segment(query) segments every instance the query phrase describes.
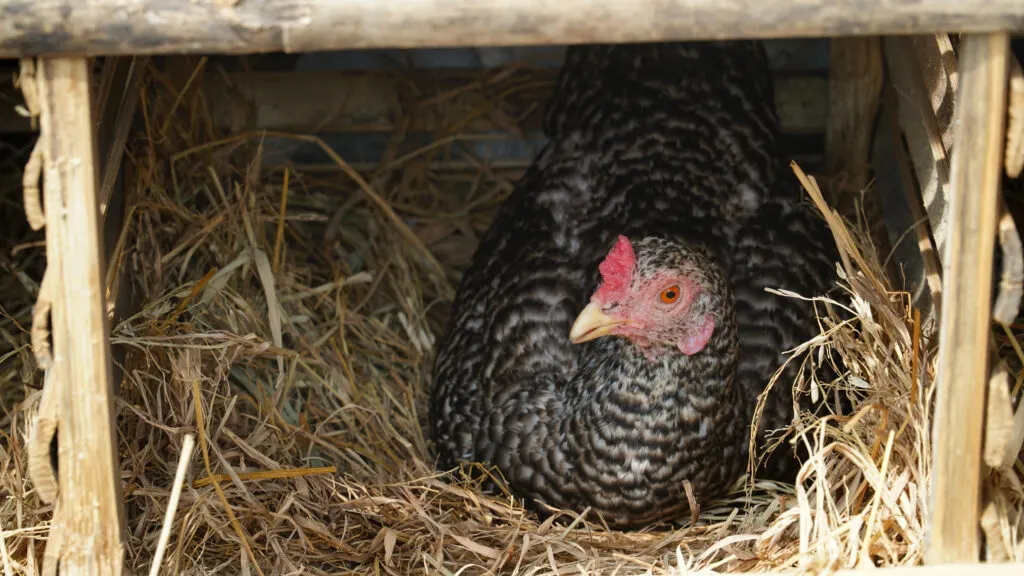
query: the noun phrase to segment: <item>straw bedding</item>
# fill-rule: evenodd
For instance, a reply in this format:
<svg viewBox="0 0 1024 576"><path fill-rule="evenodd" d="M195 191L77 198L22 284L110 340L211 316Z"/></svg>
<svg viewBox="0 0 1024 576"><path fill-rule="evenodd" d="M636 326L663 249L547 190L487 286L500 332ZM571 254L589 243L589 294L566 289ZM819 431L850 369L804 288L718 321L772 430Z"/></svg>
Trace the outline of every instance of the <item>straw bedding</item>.
<svg viewBox="0 0 1024 576"><path fill-rule="evenodd" d="M935 342L924 336L906 294L890 284L867 237L826 207L813 181L805 179L809 198L825 210L843 256L842 297L817 302L821 335L792 353L792 361L806 365L840 356L849 371L837 382L779 382L830 406L840 394L859 394L853 413L800 419L788 434L811 449L797 486L739 482L729 497L705 508L699 521L629 533L606 530L586 516L566 514L540 524L506 495L486 496L460 475L441 475L432 468L422 426L432 351L456 283L494 209L512 188L515 173L464 154L469 168L445 169L432 161L463 150L456 134L469 114L509 122L502 100L535 83L526 70L493 72L458 90L429 94L407 112L449 119L444 145L407 152L398 131L382 165L359 173L334 154L334 173L304 172L260 162L266 134L220 135L213 129L199 81L184 87L150 67L139 109L144 123L128 142L124 225L112 250L108 298L131 302L134 313L114 321L111 335L124 376L116 408L128 524L128 565L147 571L157 546L184 438L197 436L164 558L163 573L322 574L333 573L398 574L674 574L915 564L921 559L928 507ZM0 293L0 381L4 402L0 554L6 574L38 574L52 508L41 504L26 477L24 443L42 386L28 343L31 309L43 265L42 237L24 226L17 171L4 185ZM988 555L993 559L1024 561L1024 464L989 476ZM315 138L295 136L294 143L320 145ZM844 308L854 319L839 321Z"/></svg>

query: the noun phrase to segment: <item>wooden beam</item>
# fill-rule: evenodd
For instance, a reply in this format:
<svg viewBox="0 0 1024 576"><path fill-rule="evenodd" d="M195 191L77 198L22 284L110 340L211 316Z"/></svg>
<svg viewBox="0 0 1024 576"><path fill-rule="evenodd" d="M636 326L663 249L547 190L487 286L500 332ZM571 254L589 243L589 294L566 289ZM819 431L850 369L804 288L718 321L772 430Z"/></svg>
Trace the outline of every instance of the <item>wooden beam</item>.
<svg viewBox="0 0 1024 576"><path fill-rule="evenodd" d="M101 220L97 187L97 157L87 59L41 59L37 76L41 114L41 139L44 157L44 192L46 219L48 293L52 306L53 369L58 395L59 467L60 495L55 509L50 542L59 542L60 550L47 550L48 562L59 554L61 575L122 573L124 512L114 422L109 338L101 261Z"/></svg>
<svg viewBox="0 0 1024 576"><path fill-rule="evenodd" d="M944 259L943 295L937 373L937 393L933 432L933 471L926 558L928 564L978 561L979 555L979 523L982 441L991 318L992 263L996 231L1005 126L1009 36L1001 34L967 35L962 42L959 66L961 76L955 110L949 194L949 227Z"/></svg>
<svg viewBox="0 0 1024 576"><path fill-rule="evenodd" d="M1018 0L784 0L768 3L761 0L528 0L408 0L348 1L326 0L134 0L3 0L0 4L0 58L34 55L115 55L157 53L220 53L297 52L351 48L516 45L730 38L809 37L922 33L950 30L965 32L1024 31L1024 4Z"/></svg>
<svg viewBox="0 0 1024 576"><path fill-rule="evenodd" d="M842 182L850 193L856 194L868 185L870 177L870 149L875 118L879 108L883 74L883 62L880 38L875 37L853 38L834 38L831 43L831 61L828 85L828 101L829 105L826 136L825 166L826 172L830 177L842 176Z"/></svg>
<svg viewBox="0 0 1024 576"><path fill-rule="evenodd" d="M855 221L865 218L876 251L882 255L889 254L891 246L885 226L877 187L871 185L871 149L883 82L884 68L880 37L845 37L832 39L831 44L827 102L828 108L825 137L825 171L831 204L845 217ZM886 272L893 279L900 277L896 264L890 260Z"/></svg>

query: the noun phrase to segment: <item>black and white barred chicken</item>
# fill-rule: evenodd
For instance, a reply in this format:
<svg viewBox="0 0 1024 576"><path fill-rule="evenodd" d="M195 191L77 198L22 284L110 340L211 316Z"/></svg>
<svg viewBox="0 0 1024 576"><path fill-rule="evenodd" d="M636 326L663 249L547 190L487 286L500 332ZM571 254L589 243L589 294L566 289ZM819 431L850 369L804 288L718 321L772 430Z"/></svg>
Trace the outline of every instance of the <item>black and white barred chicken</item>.
<svg viewBox="0 0 1024 576"><path fill-rule="evenodd" d="M588 506L611 526L632 526L687 515L686 480L699 505L725 492L747 467L749 430L757 398L789 350L819 333L810 303L765 292L764 288L782 288L810 296L823 295L834 283L835 244L822 219L807 204L782 152L771 78L762 44L747 41L571 46L545 117L544 129L549 140L497 215L459 286L446 335L437 352L429 419L441 469L450 469L462 463L481 462L497 467L513 492L530 504L581 511ZM793 416L790 387L783 382L774 388L758 432L788 426Z"/></svg>

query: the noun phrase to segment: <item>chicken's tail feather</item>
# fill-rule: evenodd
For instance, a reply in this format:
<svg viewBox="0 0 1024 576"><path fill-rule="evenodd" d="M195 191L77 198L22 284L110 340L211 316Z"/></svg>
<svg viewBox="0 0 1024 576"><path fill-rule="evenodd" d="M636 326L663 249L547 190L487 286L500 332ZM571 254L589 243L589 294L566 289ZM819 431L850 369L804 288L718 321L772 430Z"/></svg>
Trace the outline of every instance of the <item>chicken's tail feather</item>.
<svg viewBox="0 0 1024 576"><path fill-rule="evenodd" d="M656 96L660 103L675 100L696 105L703 95L715 94L708 84L720 84L731 75L742 81L747 97L756 97L758 106L766 106L774 110L774 99L766 52L761 41L701 41L628 44L605 44L573 45L568 48L557 86L545 112L544 131L549 138L558 138L592 123L601 106L611 101L635 101L637 96ZM756 89L752 95L749 90L752 81Z"/></svg>

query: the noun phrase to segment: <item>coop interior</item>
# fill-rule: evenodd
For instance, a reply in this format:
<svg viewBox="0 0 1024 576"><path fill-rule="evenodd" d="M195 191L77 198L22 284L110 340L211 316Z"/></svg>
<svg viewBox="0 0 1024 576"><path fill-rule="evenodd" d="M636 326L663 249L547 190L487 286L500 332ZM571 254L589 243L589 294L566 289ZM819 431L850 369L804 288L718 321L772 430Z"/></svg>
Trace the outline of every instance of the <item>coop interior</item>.
<svg viewBox="0 0 1024 576"><path fill-rule="evenodd" d="M147 571L156 552L186 433L196 437L163 559L166 573L323 574L472 574L685 573L912 565L921 562L928 516L936 331L932 288L943 244L944 192L935 155L950 151L958 37L942 35L879 39L797 39L767 41L784 146L806 179L807 200L829 208L829 226L845 246L842 291L820 310L822 335L793 355L840 354L849 370L835 382L784 382L828 405L841 390L856 389L861 398L847 413L800 417L788 433L812 454L796 485L739 482L725 499L702 508L700 518L630 531L607 530L597 519L569 512L540 520L505 493L483 493L475 480L435 470L424 427L431 363L458 282L491 218L545 142L541 120L565 47L372 50L243 56L96 58L93 77L111 341L117 390L115 415L125 510L127 566ZM4 61L0 127L0 380L3 432L0 446L0 554L6 574L41 574L53 510L28 475L26 449L45 378L32 349L33 313L46 263L45 234L27 223L23 177L39 128L21 92L19 61ZM1015 310L1012 321L991 329L1006 375L989 393L1009 422L1007 438L986 446L984 549L989 562L1024 562L1024 463L1020 458L1023 323ZM1004 197L1017 222L1023 222L1024 180L1004 176ZM837 308L851 310L854 320L839 322Z"/></svg>

